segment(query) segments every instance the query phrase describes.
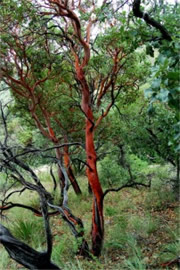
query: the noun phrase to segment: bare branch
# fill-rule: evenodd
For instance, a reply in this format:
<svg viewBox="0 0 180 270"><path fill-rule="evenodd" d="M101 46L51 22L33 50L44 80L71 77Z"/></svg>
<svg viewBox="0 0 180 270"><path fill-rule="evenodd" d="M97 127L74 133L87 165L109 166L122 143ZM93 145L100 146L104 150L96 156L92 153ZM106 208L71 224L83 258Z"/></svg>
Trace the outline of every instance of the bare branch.
<svg viewBox="0 0 180 270"><path fill-rule="evenodd" d="M50 174L52 178L54 185L54 192L56 190L57 186L56 178L55 177L53 171L52 166L51 164L50 170Z"/></svg>
<svg viewBox="0 0 180 270"><path fill-rule="evenodd" d="M39 252L33 249L24 243L17 239L11 234L7 228L0 224L0 242L5 248L9 254L11 258L29 269L60 269L59 267L52 263L47 255L47 252Z"/></svg>
<svg viewBox="0 0 180 270"><path fill-rule="evenodd" d="M172 41L172 40L171 36L167 30L163 25L152 18L146 13L143 13L140 9L141 0L134 0L133 5L133 12L135 17L137 17L141 18L148 24L154 27L160 31L162 35L162 36L165 40Z"/></svg>
<svg viewBox="0 0 180 270"><path fill-rule="evenodd" d="M133 187L137 188L138 186L149 187L151 186L151 179L148 184L141 183L137 182L132 182L125 184L124 185L119 187L120 188L114 188L108 189L104 192L103 196L103 200L105 196L110 192L117 192L125 188L129 188L130 187L135 188Z"/></svg>
<svg viewBox="0 0 180 270"><path fill-rule="evenodd" d="M78 239L78 238L82 239L80 243L78 241L78 254L88 257L90 257L89 249L88 244L84 238L84 226L81 220L72 214L69 208L65 206L61 207L48 203L48 205L52 208L57 209L62 216L62 218L66 221L72 232L74 236Z"/></svg>
<svg viewBox="0 0 180 270"><path fill-rule="evenodd" d="M14 193L20 193L20 194L26 190L28 188L24 187L23 189L19 190L17 190L13 191L6 196L3 201L7 201Z"/></svg>
<svg viewBox="0 0 180 270"><path fill-rule="evenodd" d="M77 142L73 142L75 143L64 143L60 145L57 145L43 149L32 149L32 148L25 151L21 153L14 156L16 158L26 155L30 153L36 153L40 152L38 153L46 152L50 151L50 150L62 148L65 146L72 146L76 145L81 146L84 148L85 147L81 144L83 143Z"/></svg>
<svg viewBox="0 0 180 270"><path fill-rule="evenodd" d="M17 207L26 209L32 211L36 216L41 217L42 217L42 212L30 206L24 205L19 203L15 203L9 202L7 203L5 205L1 206L0 205L0 209L1 213L12 208ZM51 212L48 212L48 216L53 216L59 214L59 211L55 211Z"/></svg>

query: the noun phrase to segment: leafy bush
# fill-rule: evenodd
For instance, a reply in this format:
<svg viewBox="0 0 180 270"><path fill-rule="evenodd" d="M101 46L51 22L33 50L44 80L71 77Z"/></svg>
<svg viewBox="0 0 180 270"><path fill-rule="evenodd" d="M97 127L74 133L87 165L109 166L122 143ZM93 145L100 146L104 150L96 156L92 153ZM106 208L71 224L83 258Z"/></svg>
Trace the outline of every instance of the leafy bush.
<svg viewBox="0 0 180 270"><path fill-rule="evenodd" d="M141 172L146 169L147 169L148 165L148 162L141 159L137 156L133 154L131 154L128 156L128 160L131 166L132 171L135 173Z"/></svg>
<svg viewBox="0 0 180 270"><path fill-rule="evenodd" d="M124 166L121 165L119 159L118 161L118 156L113 155L109 156L107 156L102 160L100 162L100 175L101 183L105 186L119 186L124 184L129 181L130 177L129 172L129 167L131 170L131 172L134 179L138 179L138 181L144 180L144 176L143 174L145 170L148 166L147 162L142 160L135 155L131 154L127 156Z"/></svg>
<svg viewBox="0 0 180 270"><path fill-rule="evenodd" d="M112 157L106 156L100 163L100 177L102 185L107 186L113 186L118 184L119 185L123 184L128 178L128 172L118 164L116 160Z"/></svg>

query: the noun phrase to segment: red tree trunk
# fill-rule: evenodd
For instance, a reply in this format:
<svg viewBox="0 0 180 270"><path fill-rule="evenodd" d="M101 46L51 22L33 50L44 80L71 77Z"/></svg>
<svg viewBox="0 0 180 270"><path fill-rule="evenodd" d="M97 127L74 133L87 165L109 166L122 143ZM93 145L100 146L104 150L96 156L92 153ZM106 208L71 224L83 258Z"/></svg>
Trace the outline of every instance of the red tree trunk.
<svg viewBox="0 0 180 270"><path fill-rule="evenodd" d="M87 164L88 164L86 172L88 179L90 185L94 196L93 201L93 206L92 227L92 251L93 255L98 256L100 255L102 247L104 236L104 229L103 206L103 191L99 179L97 169L97 160L95 148L94 143L94 128L93 115L90 103L90 94L88 85L84 77L83 71L81 69L80 74L78 77L82 87L82 109L86 116L86 123L85 132L86 142L85 140L86 148Z"/></svg>
<svg viewBox="0 0 180 270"><path fill-rule="evenodd" d="M81 190L75 177L70 163L70 160L68 148L67 144L64 148L64 164L67 171L68 176L75 192L78 195L82 194Z"/></svg>
<svg viewBox="0 0 180 270"><path fill-rule="evenodd" d="M103 242L104 234L104 228L103 207L103 193L101 185L99 181L96 164L97 160L96 155L94 144L94 140L92 124L90 120L86 120L86 148L87 162L88 166L86 170L89 182L90 185L94 196L93 201L93 206L92 227L92 249L93 255L98 256L100 255ZM89 107L87 115L89 119L91 119L92 113L91 109Z"/></svg>

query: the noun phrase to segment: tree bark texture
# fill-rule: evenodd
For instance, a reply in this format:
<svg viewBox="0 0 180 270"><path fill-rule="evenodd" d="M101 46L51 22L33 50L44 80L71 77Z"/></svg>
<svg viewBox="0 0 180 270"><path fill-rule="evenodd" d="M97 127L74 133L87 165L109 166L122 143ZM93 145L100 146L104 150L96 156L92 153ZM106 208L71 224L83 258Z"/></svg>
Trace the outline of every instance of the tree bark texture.
<svg viewBox="0 0 180 270"><path fill-rule="evenodd" d="M84 76L83 70L82 69L78 71L78 78L81 84L82 90L82 110L86 116L85 127L85 143L86 147L87 167L86 171L89 183L91 187L94 198L93 199L93 205L92 228L92 252L94 256L99 256L101 252L104 236L104 229L103 206L103 191L99 179L97 169L97 158L94 143L94 124L93 113L91 108L90 99L90 93L88 85Z"/></svg>
<svg viewBox="0 0 180 270"><path fill-rule="evenodd" d="M49 257L47 252L38 252L14 237L12 235L7 228L0 224L0 242L5 248L9 254L10 257L17 262L26 267L29 269L47 269L49 270L54 269L58 269L60 270L60 268L50 261Z"/></svg>

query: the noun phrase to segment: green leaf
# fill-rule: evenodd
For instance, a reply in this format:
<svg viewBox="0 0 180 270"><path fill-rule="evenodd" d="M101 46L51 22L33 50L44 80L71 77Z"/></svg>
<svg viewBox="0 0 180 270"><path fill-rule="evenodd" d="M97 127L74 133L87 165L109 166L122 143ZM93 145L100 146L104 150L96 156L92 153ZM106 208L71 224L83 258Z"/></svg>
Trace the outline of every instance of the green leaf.
<svg viewBox="0 0 180 270"><path fill-rule="evenodd" d="M155 111L155 110L152 103L149 105L149 106L147 111L149 115L153 115Z"/></svg>
<svg viewBox="0 0 180 270"><path fill-rule="evenodd" d="M160 54L158 58L158 62L162 64L165 62L166 58L163 54Z"/></svg>
<svg viewBox="0 0 180 270"><path fill-rule="evenodd" d="M159 88L161 83L161 78L156 78L158 79L155 79L152 83L151 87L154 89Z"/></svg>
<svg viewBox="0 0 180 270"><path fill-rule="evenodd" d="M178 80L179 78L179 72L169 72L167 75L168 78L174 80Z"/></svg>
<svg viewBox="0 0 180 270"><path fill-rule="evenodd" d="M175 150L177 153L180 152L180 143L175 149Z"/></svg>
<svg viewBox="0 0 180 270"><path fill-rule="evenodd" d="M168 102L169 91L166 89L161 89L160 92L156 97L157 99L163 102Z"/></svg>
<svg viewBox="0 0 180 270"><path fill-rule="evenodd" d="M152 88L147 88L149 89L144 90L144 94L145 98L150 98L152 96L153 92Z"/></svg>
<svg viewBox="0 0 180 270"><path fill-rule="evenodd" d="M174 130L178 132L179 132L180 128L180 121L174 125L173 126Z"/></svg>

